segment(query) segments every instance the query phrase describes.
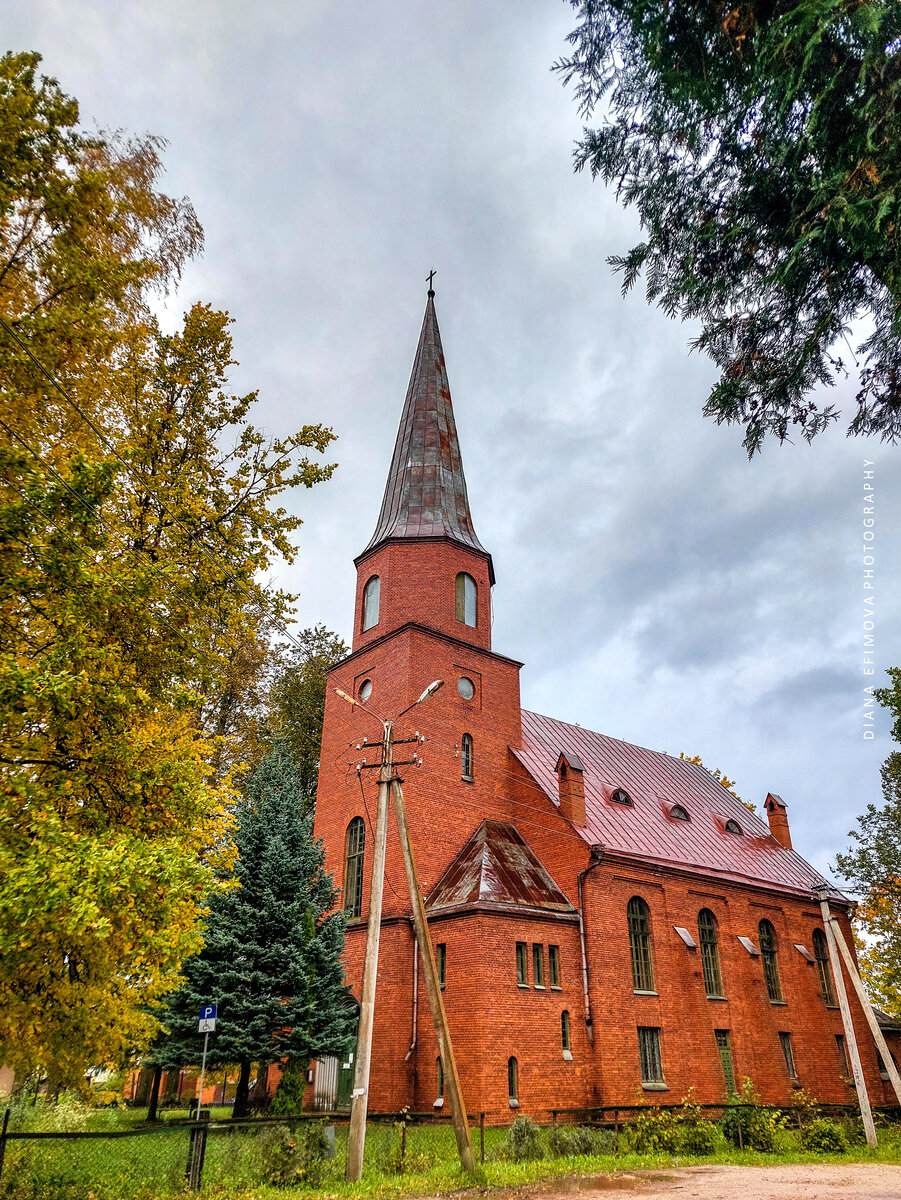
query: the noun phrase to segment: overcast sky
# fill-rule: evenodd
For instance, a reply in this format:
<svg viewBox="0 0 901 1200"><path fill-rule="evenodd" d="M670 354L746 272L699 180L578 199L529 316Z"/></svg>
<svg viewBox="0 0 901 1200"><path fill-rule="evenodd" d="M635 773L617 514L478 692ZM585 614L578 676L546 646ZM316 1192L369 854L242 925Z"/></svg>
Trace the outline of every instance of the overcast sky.
<svg viewBox="0 0 901 1200"><path fill-rule="evenodd" d="M864 740L864 689L900 660L897 450L844 437L841 427L807 445L770 445L748 464L737 427L717 427L699 415L714 371L685 347L693 331L648 307L639 291L624 300L604 259L637 241L637 226L601 184L572 172L571 154L581 126L572 98L550 71L573 21L563 0L281 0L6 0L3 25L7 49L36 49L89 122L168 138L166 190L191 197L206 231L205 256L190 269L170 314L199 299L231 311L237 350L236 390L261 389L257 422L280 434L313 420L334 426L339 470L330 482L293 499L304 520L300 560L278 573L278 583L300 593L301 624L323 622L350 640L355 556L374 529L422 314L428 269L436 268L437 305L476 530L496 565L494 647L523 661L524 706L669 753L697 753L736 780L738 793L759 805L769 789L786 799L796 848L825 871L865 803L880 800L879 765L892 746L882 714L873 740ZM863 459L876 463L875 591L863 590ZM875 596L876 676L863 676L864 596Z"/></svg>

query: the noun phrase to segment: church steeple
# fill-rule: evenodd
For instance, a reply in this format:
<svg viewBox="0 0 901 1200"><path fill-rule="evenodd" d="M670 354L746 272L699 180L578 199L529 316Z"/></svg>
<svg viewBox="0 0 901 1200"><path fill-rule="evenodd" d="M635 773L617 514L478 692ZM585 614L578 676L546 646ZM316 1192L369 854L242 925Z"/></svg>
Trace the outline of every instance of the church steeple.
<svg viewBox="0 0 901 1200"><path fill-rule="evenodd" d="M494 580L491 558L478 539L472 521L444 357L434 303L434 291L430 289L381 509L375 530L360 559L385 542L404 539L443 538L486 555L492 584Z"/></svg>

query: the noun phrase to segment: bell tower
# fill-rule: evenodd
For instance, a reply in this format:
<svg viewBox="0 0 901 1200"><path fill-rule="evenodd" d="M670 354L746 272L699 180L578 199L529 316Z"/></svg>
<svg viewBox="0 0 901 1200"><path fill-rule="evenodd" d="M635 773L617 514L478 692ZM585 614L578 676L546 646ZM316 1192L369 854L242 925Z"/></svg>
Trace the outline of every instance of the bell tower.
<svg viewBox="0 0 901 1200"><path fill-rule="evenodd" d="M380 513L371 540L355 561L358 573L353 642L354 652L411 622L488 650L491 646L490 589L494 582L493 561L474 531L434 301L434 291L430 289Z"/></svg>

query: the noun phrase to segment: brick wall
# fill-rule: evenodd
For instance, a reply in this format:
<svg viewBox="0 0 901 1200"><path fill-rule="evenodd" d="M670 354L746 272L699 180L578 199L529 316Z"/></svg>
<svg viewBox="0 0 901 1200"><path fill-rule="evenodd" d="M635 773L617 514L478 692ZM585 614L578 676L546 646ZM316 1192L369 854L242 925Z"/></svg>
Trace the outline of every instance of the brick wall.
<svg viewBox="0 0 901 1200"><path fill-rule="evenodd" d="M508 1122L507 1061L518 1058L520 1110L545 1120L548 1108L635 1103L640 1096L677 1103L692 1087L697 1101L717 1103L725 1087L713 1030L729 1030L736 1078L751 1077L765 1101L789 1103L794 1095L778 1034L790 1032L799 1082L820 1101L845 1102L851 1097L841 1071L835 1035L843 1032L839 1011L824 1004L817 969L794 948L797 941L812 950L812 932L822 926L815 902L751 885L726 884L683 870L647 867L638 861L607 856L585 876L585 921L595 1045L587 1037L578 924L564 920L483 910L432 918L432 942L447 945L446 1008L467 1108ZM347 978L359 1000L368 908L378 771L354 768L380 759L381 725L374 715L391 717L412 703L432 679L445 679L444 688L398 721L395 737L425 736L414 748L423 765L400 767L421 883L427 894L484 818L513 822L573 905L578 906L578 877L592 862L587 832L571 825L509 751L521 743L518 663L491 651L488 560L445 540L385 544L359 564L354 652L329 675L315 830L325 843L327 869L343 884L346 829L352 817L363 816L367 832L362 917L347 930ZM370 1096L372 1110L430 1109L436 1097L436 1045L421 971L413 1044L413 939L406 882L392 813L389 834ZM633 992L626 909L631 896L641 896L650 907L656 996ZM698 941L697 918L702 907L716 914L725 1000L711 1000L705 994L700 949L688 949L672 927L685 926ZM769 1002L760 957L751 957L736 938L746 935L759 947L758 925L766 917L776 930L783 1004ZM637 1027L659 1028L666 1092L641 1090ZM455 620L454 579L464 569L479 583L478 622L474 630ZM541 944L546 973L548 944L560 946L561 990L534 988L531 952ZM888 1100L860 1011L852 999L873 1102ZM381 578L380 623L364 634L360 629L362 588L373 573ZM458 748L465 732L474 738L473 780L463 780ZM515 942L529 945L529 986L516 986ZM350 706L335 695L335 686L355 696L366 679L373 687L365 710ZM561 1042L561 1011L570 1012L572 1061L564 1060ZM474 697L462 699L456 683L462 676L473 681ZM397 746L397 759L412 758L413 744Z"/></svg>

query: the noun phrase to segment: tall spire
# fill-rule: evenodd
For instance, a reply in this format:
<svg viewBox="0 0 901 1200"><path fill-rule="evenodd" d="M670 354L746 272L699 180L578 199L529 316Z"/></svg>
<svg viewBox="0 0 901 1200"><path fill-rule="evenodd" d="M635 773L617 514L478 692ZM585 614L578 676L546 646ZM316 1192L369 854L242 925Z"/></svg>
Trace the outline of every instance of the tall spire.
<svg viewBox="0 0 901 1200"><path fill-rule="evenodd" d="M374 534L364 551L364 555L384 541L405 538L449 538L480 553L487 554L474 532L434 302L434 292L430 286L425 313L380 513Z"/></svg>

